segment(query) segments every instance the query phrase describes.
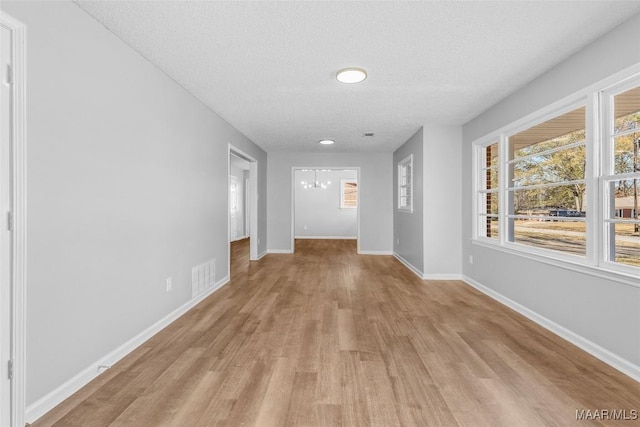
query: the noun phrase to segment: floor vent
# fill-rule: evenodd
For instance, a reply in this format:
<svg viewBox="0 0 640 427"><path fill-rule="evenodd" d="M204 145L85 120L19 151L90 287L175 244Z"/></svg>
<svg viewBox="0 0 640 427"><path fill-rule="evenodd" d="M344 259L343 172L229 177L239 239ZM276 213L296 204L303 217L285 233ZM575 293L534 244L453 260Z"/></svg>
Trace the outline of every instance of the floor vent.
<svg viewBox="0 0 640 427"><path fill-rule="evenodd" d="M215 259L213 259L193 268L192 269L192 297L194 297L213 287L215 283Z"/></svg>

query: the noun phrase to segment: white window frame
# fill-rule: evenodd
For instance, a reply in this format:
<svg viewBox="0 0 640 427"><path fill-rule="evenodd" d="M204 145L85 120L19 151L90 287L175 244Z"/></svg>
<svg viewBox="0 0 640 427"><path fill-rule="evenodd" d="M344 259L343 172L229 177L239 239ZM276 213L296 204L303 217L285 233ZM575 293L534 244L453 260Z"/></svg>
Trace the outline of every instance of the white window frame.
<svg viewBox="0 0 640 427"><path fill-rule="evenodd" d="M614 157L613 153L615 136L611 126L614 120L613 109L613 99L617 95L640 85L640 75L627 79L602 91L600 96L602 116L602 147L601 166L602 174L599 178L599 189L602 195L601 206L602 217L600 233L600 254L599 263L606 268L638 275L640 268L610 261L610 256L613 252L611 246L615 244L615 231L611 233L611 226L623 223L639 224L640 221L619 219L610 216L611 197L610 190L610 184L615 181L629 179L640 179L640 172L634 172L619 174L615 174L614 167Z"/></svg>
<svg viewBox="0 0 640 427"><path fill-rule="evenodd" d="M359 200L358 183L356 179L340 179L340 209L357 209ZM345 184L356 184L356 201L355 206L346 206L345 201Z"/></svg>
<svg viewBox="0 0 640 427"><path fill-rule="evenodd" d="M413 153L399 162L397 166L398 179L397 188L398 195L397 206L397 210L401 212L413 213L413 204L414 200L413 183L414 174L413 161ZM402 201L403 195L404 189L407 193L408 191L409 201L408 205L404 205ZM406 182L403 185L403 179L407 166L410 168L410 174Z"/></svg>
<svg viewBox="0 0 640 427"><path fill-rule="evenodd" d="M609 164L612 160L609 152L611 148L607 131L609 112L603 110L612 106L602 101L605 96L612 96L634 87L640 83L639 63L586 88L480 138L473 142L472 243L564 268L640 287L637 277L640 272L640 268L619 263L607 261L608 248L606 224L613 222L606 215L608 182L626 177L626 175L607 175L607 171L611 171ZM587 243L586 256L580 256L553 250L535 247L510 241L508 231L508 192L507 188L508 166L508 135L512 135L570 111L581 106L586 106L586 120L585 125L587 154L585 176L586 188L586 239ZM499 239L488 238L481 235L480 224L482 179L480 175L483 170L481 163L483 148L492 144L499 140L500 167L499 172Z"/></svg>
<svg viewBox="0 0 640 427"><path fill-rule="evenodd" d="M502 148L501 139L498 135L497 137L491 137L476 141L474 151L475 160L473 166L473 173L477 183L474 189L474 197L473 204L475 208L474 215L473 235L478 239L490 242L499 242L502 238L502 234L501 214L503 210L502 181L503 183L502 152ZM499 159L498 170L498 188L491 191L486 190L485 185L486 181L479 175L486 171L484 153L484 149L496 143L498 144L498 155ZM499 202L497 215L483 214L482 204L483 200L480 194L488 193L497 194ZM480 233L481 228L486 226L486 218L493 217L498 218L499 228L498 235L498 239L487 237Z"/></svg>

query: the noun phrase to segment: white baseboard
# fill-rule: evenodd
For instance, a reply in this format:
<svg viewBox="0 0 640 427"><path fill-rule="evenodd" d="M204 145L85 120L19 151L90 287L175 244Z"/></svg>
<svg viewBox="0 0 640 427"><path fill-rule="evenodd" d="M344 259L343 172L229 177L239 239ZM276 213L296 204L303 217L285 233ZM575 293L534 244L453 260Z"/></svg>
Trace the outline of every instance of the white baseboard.
<svg viewBox="0 0 640 427"><path fill-rule="evenodd" d="M417 268L410 263L397 253L393 252L392 255L408 268L422 280L464 280L463 275L459 274L426 274L422 272Z"/></svg>
<svg viewBox="0 0 640 427"><path fill-rule="evenodd" d="M404 265L421 279L423 278L423 273L418 269L398 254L395 252L393 252L393 256L397 259Z"/></svg>
<svg viewBox="0 0 640 427"><path fill-rule="evenodd" d="M465 282L479 291L519 313L548 330L573 344L607 364L640 383L640 366L633 363L589 340L522 305L483 285L468 276L462 276Z"/></svg>
<svg viewBox="0 0 640 427"><path fill-rule="evenodd" d="M99 366L112 366L170 324L207 297L230 281L228 276L216 282L212 288L190 300L131 339L101 358L43 397L26 408L25 418L27 423L32 423L59 404L102 373Z"/></svg>
<svg viewBox="0 0 640 427"><path fill-rule="evenodd" d="M460 274L423 274L422 278L425 280L463 280L463 276Z"/></svg>
<svg viewBox="0 0 640 427"><path fill-rule="evenodd" d="M357 240L357 236L295 236L295 239L322 239L337 240L335 239L344 240Z"/></svg>
<svg viewBox="0 0 640 427"><path fill-rule="evenodd" d="M361 250L357 252L359 253L357 254L364 255L393 255L393 251L371 251Z"/></svg>
<svg viewBox="0 0 640 427"><path fill-rule="evenodd" d="M269 249L268 248L267 253L272 254L289 254L293 253L291 249Z"/></svg>
<svg viewBox="0 0 640 427"><path fill-rule="evenodd" d="M262 259L266 254L267 256L268 251L266 250L264 251L258 255L257 260L258 260Z"/></svg>

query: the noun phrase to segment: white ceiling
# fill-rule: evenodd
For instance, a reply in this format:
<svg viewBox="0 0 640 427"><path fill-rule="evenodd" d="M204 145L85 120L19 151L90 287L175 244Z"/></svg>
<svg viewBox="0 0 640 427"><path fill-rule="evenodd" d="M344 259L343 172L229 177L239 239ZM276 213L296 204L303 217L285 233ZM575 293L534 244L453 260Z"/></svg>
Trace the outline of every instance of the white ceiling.
<svg viewBox="0 0 640 427"><path fill-rule="evenodd" d="M463 124L639 11L640 1L429 1L421 2L323 1L254 2L242 1L82 1L77 4L268 152L286 150L315 152L338 151L394 151L423 124ZM335 71L348 66L364 67L370 75L363 83L347 86L335 81ZM323 137L337 140L334 146L321 146L316 142ZM375 132L375 137L363 138L363 132Z"/></svg>

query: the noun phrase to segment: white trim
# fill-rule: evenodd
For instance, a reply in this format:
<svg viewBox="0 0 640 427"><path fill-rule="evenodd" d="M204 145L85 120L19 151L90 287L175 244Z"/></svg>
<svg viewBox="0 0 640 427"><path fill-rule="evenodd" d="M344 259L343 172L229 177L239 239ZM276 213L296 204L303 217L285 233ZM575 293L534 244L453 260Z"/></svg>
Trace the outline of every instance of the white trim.
<svg viewBox="0 0 640 427"><path fill-rule="evenodd" d="M589 265L581 262L585 258L573 257L580 260L580 261L572 261L568 259L559 259L553 256L565 255L559 252L549 251L551 253L535 253L530 251L530 247L523 245L501 246L484 238L481 240L472 240L472 244L476 245L532 260L568 270L620 283L626 285L636 287L640 287L638 280L636 275L611 270Z"/></svg>
<svg viewBox="0 0 640 427"><path fill-rule="evenodd" d="M358 236L295 236L295 239L318 239L337 240L339 239L344 240L356 240Z"/></svg>
<svg viewBox="0 0 640 427"><path fill-rule="evenodd" d="M364 250L366 251L359 250L357 253L360 255L376 255L374 256L382 255L391 256L393 255L393 251L372 251Z"/></svg>
<svg viewBox="0 0 640 427"><path fill-rule="evenodd" d="M463 280L463 276L460 274L426 274L422 272L416 267L397 253L393 251L392 255L402 263L406 267L422 280Z"/></svg>
<svg viewBox="0 0 640 427"><path fill-rule="evenodd" d="M607 364L635 380L640 382L640 366L637 365L621 357L578 334L518 303L465 275L462 280L482 293L503 304L526 317L541 326L573 344Z"/></svg>
<svg viewBox="0 0 640 427"><path fill-rule="evenodd" d="M606 216L608 197L606 182L616 178L612 173L612 160L609 140L611 132L607 130L611 120L610 104L603 100L637 85L640 79L640 62L554 102L473 141L472 210L472 243L572 270L634 286L640 286L637 277L638 268L608 261L610 242L607 236L608 217ZM586 158L585 177L587 210L589 214L584 220L586 224L586 245L585 256L581 257L558 251L513 243L509 218L518 217L510 214L510 201L515 191L524 187L507 187L509 157L507 136L544 122L581 106L585 106ZM481 160L481 148L490 144L497 139L500 143L499 200L499 241L491 241L481 236L479 201ZM634 174L619 174L622 179Z"/></svg>
<svg viewBox="0 0 640 427"><path fill-rule="evenodd" d="M13 79L13 135L11 149L13 153L12 163L13 173L12 177L13 185L12 206L14 225L12 236L13 247L12 252L12 332L11 357L13 361L13 375L11 399L11 425L16 426L23 426L25 413L26 343L26 323L27 249L27 169L26 82L27 74L26 65L26 25L2 11L0 15L1 24L12 31L13 41L12 75Z"/></svg>
<svg viewBox="0 0 640 427"><path fill-rule="evenodd" d="M414 175L413 158L413 154L411 154L406 157L397 163L397 193L398 197L397 202L397 211L400 212L413 214L414 210ZM410 200L410 206L406 207L400 207L401 195L401 187L409 187L410 192L409 196ZM410 168L410 183L403 185L401 183L401 170L408 164Z"/></svg>
<svg viewBox="0 0 640 427"><path fill-rule="evenodd" d="M243 158L249 162L249 181L250 185L248 198L249 202L249 215L250 225L249 229L250 245L250 249L249 260L257 260L259 248L258 242L259 238L258 221L258 202L259 198L258 193L258 171L259 165L257 159L249 155L231 144L227 144L227 186L226 190L227 194L227 211L228 253L227 265L229 274L231 270L231 263L230 246L231 238L230 221L230 197L229 192L231 164L230 157L233 153L237 156ZM248 208L245 205L245 214Z"/></svg>
<svg viewBox="0 0 640 427"><path fill-rule="evenodd" d="M356 181L358 185L358 198L356 210L357 212L357 234L356 238L357 242L357 250L359 253L360 247L360 228L361 208L360 197L362 188L360 176L361 174L360 167L340 166L319 166L308 166L304 167L300 166L291 166L291 173L290 181L291 187L291 205L290 216L291 229L290 233L291 241L291 249L286 252L272 252L272 250L268 250L269 253L295 253L295 238L317 238L315 237L301 237L295 236L295 184L296 186L295 171L298 170L323 169L341 171L350 171L355 170L357 173ZM330 237L318 237L329 239Z"/></svg>
<svg viewBox="0 0 640 427"><path fill-rule="evenodd" d="M392 255L398 260L406 267L417 276L421 279L423 279L424 274L417 268L410 263L397 253L394 251Z"/></svg>
<svg viewBox="0 0 640 427"><path fill-rule="evenodd" d="M463 275L461 274L423 274L423 280L445 281L459 280L463 280Z"/></svg>
<svg viewBox="0 0 640 427"><path fill-rule="evenodd" d="M268 251L266 250L260 253L259 254L256 260L257 261L261 259L268 254Z"/></svg>
<svg viewBox="0 0 640 427"><path fill-rule="evenodd" d="M192 308L230 281L228 275L219 281L210 289L190 300L120 346L101 358L43 397L29 406L26 411L26 422L32 423L83 387L103 372L100 366L112 366L182 316Z"/></svg>
<svg viewBox="0 0 640 427"><path fill-rule="evenodd" d="M268 249L267 252L269 254L291 254L294 252L290 249Z"/></svg>

